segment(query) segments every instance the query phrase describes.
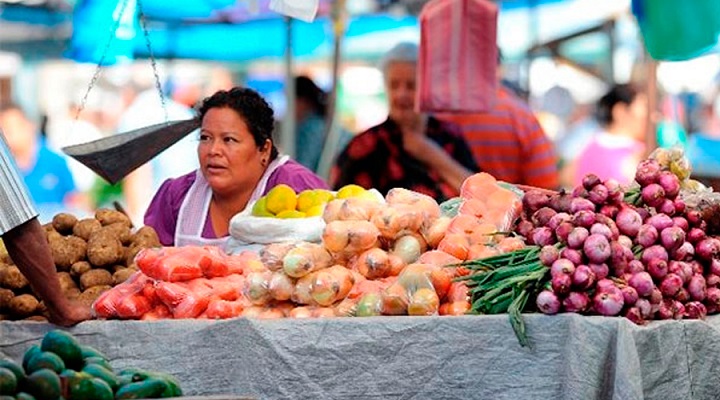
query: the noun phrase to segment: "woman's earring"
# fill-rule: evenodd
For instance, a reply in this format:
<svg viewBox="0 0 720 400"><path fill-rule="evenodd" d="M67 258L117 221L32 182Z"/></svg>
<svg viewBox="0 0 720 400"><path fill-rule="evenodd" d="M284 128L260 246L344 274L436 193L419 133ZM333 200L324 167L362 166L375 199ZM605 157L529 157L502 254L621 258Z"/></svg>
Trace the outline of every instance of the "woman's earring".
<svg viewBox="0 0 720 400"><path fill-rule="evenodd" d="M267 164L267 159L262 159L261 162L261 163L264 168Z"/></svg>

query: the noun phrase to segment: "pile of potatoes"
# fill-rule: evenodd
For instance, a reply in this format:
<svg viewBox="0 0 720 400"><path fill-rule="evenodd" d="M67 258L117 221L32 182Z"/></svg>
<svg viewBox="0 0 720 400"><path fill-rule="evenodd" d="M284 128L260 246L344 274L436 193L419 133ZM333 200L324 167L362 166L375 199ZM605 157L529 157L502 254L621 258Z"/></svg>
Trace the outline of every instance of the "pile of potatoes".
<svg viewBox="0 0 720 400"><path fill-rule="evenodd" d="M133 231L131 222L125 214L115 210L101 209L96 211L94 218L77 219L74 215L63 213L57 214L50 223L44 225L63 292L70 299L89 305L101 294L114 286L123 282L138 270L134 262L135 255L144 248L157 247L161 245L156 232L152 227L145 226ZM20 319L45 320L45 307L33 293L27 281L5 252L0 252L0 320L5 319L16 320Z"/></svg>

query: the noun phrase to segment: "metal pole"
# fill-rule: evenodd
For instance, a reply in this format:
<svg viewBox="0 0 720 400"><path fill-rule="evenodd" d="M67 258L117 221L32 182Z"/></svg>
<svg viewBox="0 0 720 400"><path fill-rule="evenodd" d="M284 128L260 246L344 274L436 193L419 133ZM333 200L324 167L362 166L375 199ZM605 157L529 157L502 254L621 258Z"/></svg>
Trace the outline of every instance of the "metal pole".
<svg viewBox="0 0 720 400"><path fill-rule="evenodd" d="M282 152L294 158L296 153L295 129L296 123L295 108L295 87L293 67L292 32L292 18L285 16L286 29L285 74L286 79L285 83L286 101L286 111L282 127L280 142L280 147Z"/></svg>
<svg viewBox="0 0 720 400"><path fill-rule="evenodd" d="M647 71L646 81L647 86L646 90L648 106L648 114L646 119L647 125L646 138L645 142L646 148L646 158L657 146L657 140L656 125L654 116L657 108L657 61L652 60L646 50L645 56Z"/></svg>

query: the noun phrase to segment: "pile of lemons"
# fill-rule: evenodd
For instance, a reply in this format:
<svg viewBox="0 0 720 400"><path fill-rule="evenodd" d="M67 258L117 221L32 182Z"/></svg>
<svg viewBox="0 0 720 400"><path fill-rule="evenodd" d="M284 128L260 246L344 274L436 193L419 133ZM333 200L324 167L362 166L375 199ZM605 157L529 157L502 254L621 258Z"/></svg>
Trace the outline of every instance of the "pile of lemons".
<svg viewBox="0 0 720 400"><path fill-rule="evenodd" d="M252 209L252 215L257 217L292 218L302 218L322 215L326 204L331 200L367 196L369 192L360 186L352 184L347 185L339 189L336 194L328 190L322 189L310 189L297 193L289 186L284 184L280 184L271 189L267 194L259 199L254 205Z"/></svg>

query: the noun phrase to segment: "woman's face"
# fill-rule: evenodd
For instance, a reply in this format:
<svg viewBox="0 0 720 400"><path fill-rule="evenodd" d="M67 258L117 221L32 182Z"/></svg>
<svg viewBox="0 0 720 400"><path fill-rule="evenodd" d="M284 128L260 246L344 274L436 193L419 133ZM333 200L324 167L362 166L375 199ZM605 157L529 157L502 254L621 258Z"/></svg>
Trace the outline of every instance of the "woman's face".
<svg viewBox="0 0 720 400"><path fill-rule="evenodd" d="M647 126L648 108L648 102L646 94L638 93L631 103L627 106L624 120L628 131L633 139L642 141L645 138Z"/></svg>
<svg viewBox="0 0 720 400"><path fill-rule="evenodd" d="M233 194L244 190L253 189L262 176L269 161L271 142L268 138L262 148L258 148L252 135L244 119L230 107L208 109L202 121L198 149L198 153L201 171L214 192L222 195Z"/></svg>
<svg viewBox="0 0 720 400"><path fill-rule="evenodd" d="M397 122L401 123L410 119L417 115L414 108L415 104L416 78L416 64L411 62L392 62L386 66L385 77L385 82L389 105L389 112L390 118Z"/></svg>

